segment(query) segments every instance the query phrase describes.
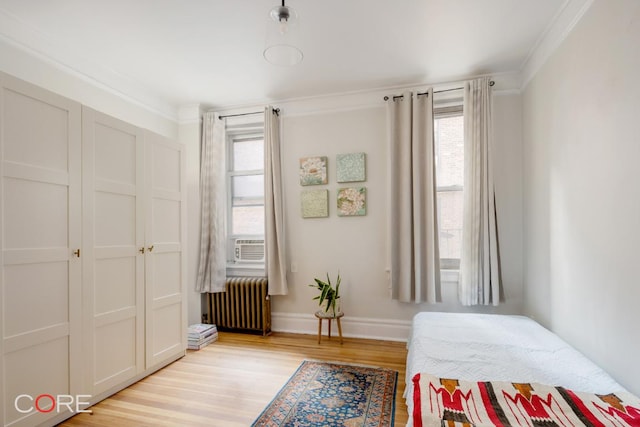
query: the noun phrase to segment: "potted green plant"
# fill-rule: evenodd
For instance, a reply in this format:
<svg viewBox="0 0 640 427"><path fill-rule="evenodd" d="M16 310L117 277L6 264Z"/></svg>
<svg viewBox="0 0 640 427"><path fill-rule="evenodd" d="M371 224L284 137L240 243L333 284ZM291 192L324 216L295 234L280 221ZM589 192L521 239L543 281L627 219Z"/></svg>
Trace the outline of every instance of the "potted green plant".
<svg viewBox="0 0 640 427"><path fill-rule="evenodd" d="M319 300L319 306L323 306L324 302L324 311L328 313L330 309L334 317L339 310L336 310L336 304L340 298L339 289L341 281L339 272L335 284L335 288L332 284L328 272L326 282L317 278L314 278L315 284L311 284L308 286L318 289L320 294L312 299Z"/></svg>

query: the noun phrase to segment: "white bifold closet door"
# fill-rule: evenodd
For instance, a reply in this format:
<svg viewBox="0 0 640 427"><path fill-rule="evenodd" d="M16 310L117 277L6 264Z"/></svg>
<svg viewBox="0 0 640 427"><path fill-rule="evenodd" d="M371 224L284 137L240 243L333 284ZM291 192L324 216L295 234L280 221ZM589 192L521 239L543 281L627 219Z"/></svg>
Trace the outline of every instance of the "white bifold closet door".
<svg viewBox="0 0 640 427"><path fill-rule="evenodd" d="M0 378L3 385L0 413L2 425L22 426L39 424L58 415L48 398L39 400L41 410L53 409L50 413L36 411L32 400L43 394L54 396L82 394L81 373L82 358L81 335L81 252L76 252L81 246L81 138L80 131L81 109L79 104L0 73L0 187L1 215L0 240L2 247L0 258ZM17 403L20 410L16 409L16 398L26 394Z"/></svg>
<svg viewBox="0 0 640 427"><path fill-rule="evenodd" d="M83 265L85 348L87 386L94 396L109 393L128 381L139 378L144 371L183 354L186 347L186 301L184 297L185 263L183 253L185 230L185 159L183 146L160 136L84 107L83 112L83 245L87 252Z"/></svg>
<svg viewBox="0 0 640 427"><path fill-rule="evenodd" d="M144 330L144 264L145 258L144 219L144 139L142 130L134 126L83 106L82 118L83 148L83 268L84 358L86 365L86 388L95 397L122 383L135 377L144 370L145 335Z"/></svg>
<svg viewBox="0 0 640 427"><path fill-rule="evenodd" d="M146 201L145 205L146 219L145 235L147 240L145 269L146 327L146 367L150 368L183 351L187 347L186 328L187 324L186 303L184 288L186 280L186 261L183 250L186 233L186 173L185 168L186 162L184 146L151 132L145 132Z"/></svg>

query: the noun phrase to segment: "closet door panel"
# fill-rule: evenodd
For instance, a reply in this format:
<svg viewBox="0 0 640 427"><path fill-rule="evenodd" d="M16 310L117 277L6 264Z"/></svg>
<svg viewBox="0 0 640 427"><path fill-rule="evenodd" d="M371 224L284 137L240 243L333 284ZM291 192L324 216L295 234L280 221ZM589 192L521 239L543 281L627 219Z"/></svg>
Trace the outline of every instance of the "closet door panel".
<svg viewBox="0 0 640 427"><path fill-rule="evenodd" d="M69 275L68 262L55 262L20 264L9 265L5 267L4 275L5 293L4 317L8 320L4 329L7 336L15 336L42 329L52 325L60 325L69 322Z"/></svg>
<svg viewBox="0 0 640 427"><path fill-rule="evenodd" d="M27 165L67 172L69 165L69 156L68 143L72 133L79 130L68 128L69 109L49 96L41 97L40 89L31 87L21 82L11 85L3 91L4 98L3 121L5 144L3 152L5 161L14 162ZM74 110L78 110L79 106L75 105ZM71 102L64 99L65 103Z"/></svg>
<svg viewBox="0 0 640 427"><path fill-rule="evenodd" d="M5 367L6 365L5 388L12 391L12 396L7 396L6 407L5 424L20 426L35 426L56 413L45 414L34 411L29 414L20 413L15 408L15 398L23 394L35 397L42 394L57 395L68 394L71 387L70 380L70 370L68 350L70 344L68 335L53 339L49 339L38 344L28 346L5 355ZM18 406L23 410L28 410L33 404L29 400L21 399ZM47 399L42 399L42 409L46 411L51 408L51 402Z"/></svg>
<svg viewBox="0 0 640 427"><path fill-rule="evenodd" d="M154 327L151 354L162 354L169 349L173 348L181 342L183 330L182 323L180 322L181 314L180 302L175 300L165 306L157 306L154 310L154 317L153 321Z"/></svg>
<svg viewBox="0 0 640 427"><path fill-rule="evenodd" d="M85 349L87 356L86 368L88 386L97 395L135 376L144 370L144 259L142 251L144 244L144 214L143 210L144 176L144 142L141 130L131 125L84 107L83 112L83 156L84 160L83 179L83 204L84 208L83 229L83 238L86 255L83 266L84 288Z"/></svg>
<svg viewBox="0 0 640 427"><path fill-rule="evenodd" d="M183 177L182 162L182 148L175 143L152 133L147 132L148 139L153 145L151 152L151 173L153 181L153 188L157 190L164 190L176 193L182 192Z"/></svg>
<svg viewBox="0 0 640 427"><path fill-rule="evenodd" d="M137 213L136 200L137 196L128 194L118 194L110 191L96 190L95 195L95 212L100 213L95 218L95 244L96 248L120 247L125 248L135 248L137 244L136 227L137 229L136 219Z"/></svg>
<svg viewBox="0 0 640 427"><path fill-rule="evenodd" d="M21 224L17 227L6 227L5 242L5 247L13 249L61 248L68 246L68 209L69 204L68 193L68 185L54 183L34 181L22 178L6 177L3 186L3 208L5 221L11 224Z"/></svg>
<svg viewBox="0 0 640 427"><path fill-rule="evenodd" d="M185 162L183 146L146 131L146 207L146 233L147 247L153 247L146 254L146 333L147 351L146 355L147 367L153 366L184 351L186 344L186 301L184 297L185 273L185 262L183 252L185 229L185 192L184 168Z"/></svg>
<svg viewBox="0 0 640 427"><path fill-rule="evenodd" d="M153 286L151 289L153 299L157 300L167 296L178 295L181 293L181 265L182 257L180 253L175 251L169 251L165 252L159 252L154 255Z"/></svg>
<svg viewBox="0 0 640 427"><path fill-rule="evenodd" d="M136 285L137 275L136 256L114 257L103 255L98 257L101 261L95 265L95 313L98 315L113 312L122 307L134 307L136 304Z"/></svg>
<svg viewBox="0 0 640 427"><path fill-rule="evenodd" d="M134 316L129 315L117 321L111 318L98 316L95 331L95 370L96 386L99 391L113 387L128 378L136 375L136 321Z"/></svg>
<svg viewBox="0 0 640 427"><path fill-rule="evenodd" d="M156 191L156 196L152 202L152 211L154 214L152 229L153 237L155 241L165 243L180 243L181 239L180 237L181 211L182 204L180 200L174 200L166 198L160 198L164 196ZM175 197L178 195L169 194L164 197Z"/></svg>
<svg viewBox="0 0 640 427"><path fill-rule="evenodd" d="M137 185L137 160L137 152L139 140L138 129L132 128L123 131L117 123L110 120L110 123L105 121L105 123L95 122L95 157L97 161L95 163L95 175L101 180L128 184L134 187Z"/></svg>
<svg viewBox="0 0 640 427"><path fill-rule="evenodd" d="M81 393L81 338L81 264L74 252L80 248L81 188L80 105L69 100L0 73L0 198L2 202L0 225L1 254L0 259L0 376L4 385L2 407L2 425L36 425L58 414L37 412L21 413L15 407L15 398L23 393L31 396Z"/></svg>

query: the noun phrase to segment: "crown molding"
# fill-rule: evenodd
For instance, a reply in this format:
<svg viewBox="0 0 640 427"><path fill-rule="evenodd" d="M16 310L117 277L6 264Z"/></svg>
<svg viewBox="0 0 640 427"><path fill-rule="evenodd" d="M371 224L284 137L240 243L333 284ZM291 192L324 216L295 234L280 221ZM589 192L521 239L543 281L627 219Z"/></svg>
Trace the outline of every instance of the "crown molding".
<svg viewBox="0 0 640 427"><path fill-rule="evenodd" d="M43 79L42 73L34 63L43 63L95 87L109 94L156 115L176 123L183 124L198 119L194 110L188 113L157 96L140 82L100 65L86 58L79 58L74 52L70 52L60 41L52 41L50 37L19 19L5 10L0 9L0 43L22 52L34 59L29 63L22 60L15 61L11 58L0 59L0 69L40 85ZM542 66L572 30L592 4L594 0L565 0L564 4L534 46L518 71L499 74L494 74L497 84L493 91L497 95L513 94L523 90ZM451 82L433 82L329 94L309 97L286 99L269 102L287 108L282 112L286 115L308 114L383 106L382 96L404 89L415 89L428 86L447 88L452 83L467 79L462 77ZM217 111L244 109L246 105L229 105L217 107Z"/></svg>
<svg viewBox="0 0 640 427"><path fill-rule="evenodd" d="M476 75L474 76L461 76L455 79L444 81L426 82L349 91L303 97L274 100L265 100L263 104L256 104L221 106L211 110L224 114L233 114L249 112L270 104L281 109L281 117L287 117L328 114L341 112L375 108L385 108L384 96L396 95L408 90L421 92L432 86L436 90L445 90L461 86L464 81L484 76L486 75ZM492 92L497 96L518 94L521 80L519 71L504 72L489 74L496 83Z"/></svg>
<svg viewBox="0 0 640 427"><path fill-rule="evenodd" d="M521 84L520 91L524 90L528 84L544 64L571 32L592 4L594 0L566 0L564 4L538 40L521 66Z"/></svg>
<svg viewBox="0 0 640 427"><path fill-rule="evenodd" d="M61 43L57 43L37 29L23 22L5 10L0 9L0 43L23 52L35 61L45 64L100 89L105 92L171 121L178 122L177 108L154 94L138 81L97 64L89 59L79 57L76 52L71 52ZM4 64L5 71L27 80L35 80L38 74L37 70L33 70L31 64L15 63L9 59L8 64ZM36 84L41 82L31 81Z"/></svg>

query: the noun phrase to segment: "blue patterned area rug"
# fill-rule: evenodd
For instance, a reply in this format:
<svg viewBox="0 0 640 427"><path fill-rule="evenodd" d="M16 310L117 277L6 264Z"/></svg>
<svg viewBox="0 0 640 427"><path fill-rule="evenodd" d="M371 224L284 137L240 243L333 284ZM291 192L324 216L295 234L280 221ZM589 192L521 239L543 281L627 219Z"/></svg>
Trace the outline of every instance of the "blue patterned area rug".
<svg viewBox="0 0 640 427"><path fill-rule="evenodd" d="M395 396L397 380L397 372L389 369L311 361L304 361L278 394L251 426L290 426L302 427L309 426L382 427L393 426L395 412Z"/></svg>

